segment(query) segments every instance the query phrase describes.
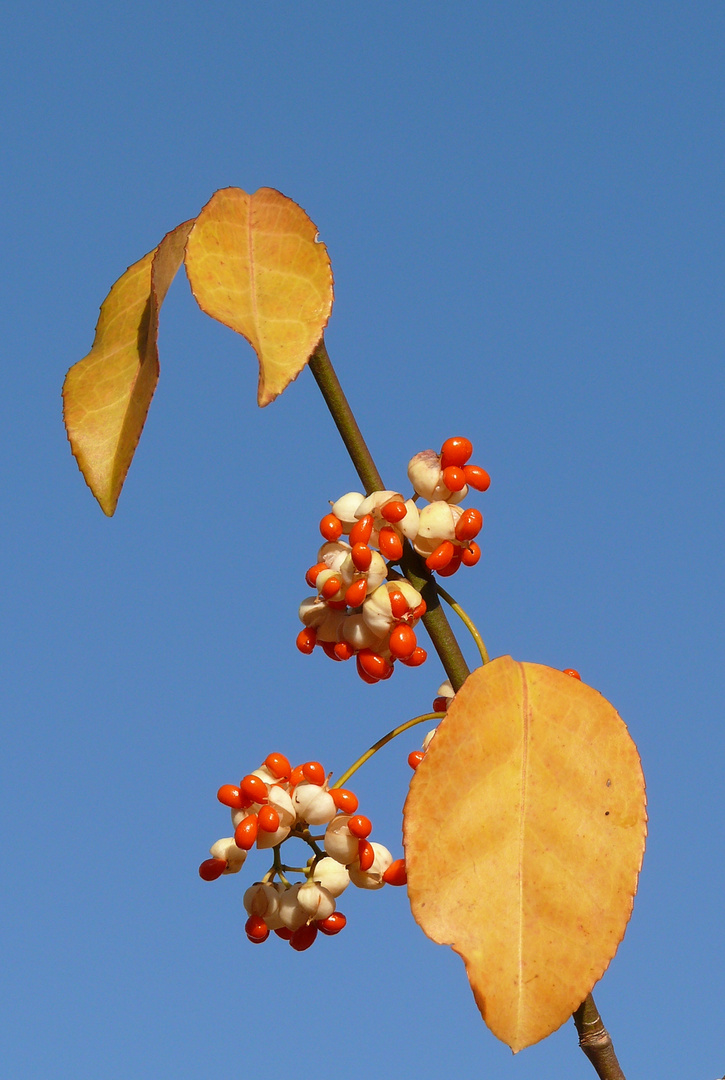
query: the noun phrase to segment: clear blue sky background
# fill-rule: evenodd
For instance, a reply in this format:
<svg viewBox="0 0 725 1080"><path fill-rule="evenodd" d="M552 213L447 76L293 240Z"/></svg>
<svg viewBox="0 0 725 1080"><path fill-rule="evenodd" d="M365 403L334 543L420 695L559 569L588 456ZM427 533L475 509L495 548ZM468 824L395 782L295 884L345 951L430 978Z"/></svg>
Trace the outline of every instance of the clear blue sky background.
<svg viewBox="0 0 725 1080"><path fill-rule="evenodd" d="M80 478L61 425L60 388L66 369L89 350L99 305L115 278L223 186L274 186L301 203L318 226L333 261L337 298L327 338L333 360L388 484L403 484L408 457L454 433L468 434L494 482L484 499L483 563L454 581L494 654L576 669L618 707L642 753L650 801L650 839L633 918L617 957L594 993L629 1079L712 1080L723 1075L723 753L723 228L725 7L719 2L271 3L27 3L10 5L0 43L4 508L2 598L3 1005L0 1011L0 1072L13 1080L189 1080L274 1069L380 1077L568 1080L593 1075L571 1025L514 1058L482 1025L457 956L429 942L411 920L403 889L343 897L348 929L299 956L276 939L257 949L243 939L242 875L204 886L196 867L228 822L214 795L276 748L340 771L387 728L427 708L442 677L437 661L368 689L348 666L300 656L292 645L321 513L356 480L308 371L268 410L255 407L256 362L246 343L199 312L180 274L161 313L161 383L115 519L106 520ZM356 785L377 837L397 854L412 735L381 752Z"/></svg>

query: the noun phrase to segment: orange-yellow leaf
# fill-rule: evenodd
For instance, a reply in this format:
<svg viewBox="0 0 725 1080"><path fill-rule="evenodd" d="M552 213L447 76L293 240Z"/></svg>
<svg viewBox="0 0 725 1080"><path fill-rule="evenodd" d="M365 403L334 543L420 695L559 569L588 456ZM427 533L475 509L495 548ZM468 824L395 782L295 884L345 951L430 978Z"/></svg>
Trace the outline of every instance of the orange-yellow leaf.
<svg viewBox="0 0 725 1080"><path fill-rule="evenodd" d="M463 958L479 1009L492 1032L516 1051L554 1032L583 1001L612 959L630 916L643 854L646 830L644 781L636 748L617 712L597 691L558 670L502 657L473 672L456 696L413 779L403 814L409 897L414 917L432 940L451 945Z"/></svg>
<svg viewBox="0 0 725 1080"><path fill-rule="evenodd" d="M250 195L235 187L218 191L200 213L187 242L186 267L193 294L203 311L244 336L256 351L259 363L258 405L268 405L300 373L321 338L332 309L333 283L329 257L325 245L316 241L317 229L303 209L276 190L265 187Z"/></svg>
<svg viewBox="0 0 725 1080"><path fill-rule="evenodd" d="M114 285L102 305L91 352L68 371L63 390L65 423L72 450L85 479L105 513L110 516L114 513L123 483L138 443L157 382L159 373L157 342L159 309L182 260L186 240L193 221L188 221L167 234L158 247L130 267Z"/></svg>

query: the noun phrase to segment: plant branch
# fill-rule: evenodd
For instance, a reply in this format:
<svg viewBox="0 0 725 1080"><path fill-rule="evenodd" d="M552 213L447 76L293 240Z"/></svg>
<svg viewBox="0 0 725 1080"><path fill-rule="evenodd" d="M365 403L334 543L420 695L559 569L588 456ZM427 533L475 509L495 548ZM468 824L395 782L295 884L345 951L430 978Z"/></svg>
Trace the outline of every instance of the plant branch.
<svg viewBox="0 0 725 1080"><path fill-rule="evenodd" d="M310 358L309 366L337 427L355 468L365 488L366 496L375 491L386 489L346 398L333 367L326 349L323 336Z"/></svg>
<svg viewBox="0 0 725 1080"><path fill-rule="evenodd" d="M611 1037L605 1027L591 993L574 1013L573 1017L579 1036L579 1045L590 1061L601 1080L626 1080L616 1057Z"/></svg>
<svg viewBox="0 0 725 1080"><path fill-rule="evenodd" d="M364 439L329 358L323 337L309 359L309 366L321 392L367 494L386 488ZM462 686L470 671L441 604L437 584L423 560L406 540L400 565L405 576L424 598L428 609L422 620L455 692ZM590 993L573 1015L579 1035L579 1045L591 1062L601 1080L626 1080L615 1055L611 1038L605 1028ZM336 786L341 785L363 761L394 736L392 732L371 748L366 755L338 780ZM396 734L422 719L418 718L396 729Z"/></svg>

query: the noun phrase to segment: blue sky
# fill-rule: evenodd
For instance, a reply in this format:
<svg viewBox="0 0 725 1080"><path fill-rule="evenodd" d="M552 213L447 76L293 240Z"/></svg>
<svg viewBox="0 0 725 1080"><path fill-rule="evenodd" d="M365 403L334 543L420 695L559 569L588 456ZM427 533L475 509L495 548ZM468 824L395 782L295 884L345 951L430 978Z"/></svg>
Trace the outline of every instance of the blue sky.
<svg viewBox="0 0 725 1080"><path fill-rule="evenodd" d="M1 45L3 220L4 462L2 774L4 899L2 1075L25 1080L200 1078L231 1069L343 1069L348 1077L483 1075L491 1080L593 1077L570 1025L515 1058L483 1028L457 956L429 942L412 922L402 889L345 897L348 929L299 956L276 940L256 949L243 939L242 875L204 886L195 869L228 821L214 794L278 748L297 760L317 758L338 774L386 729L428 708L442 675L436 661L368 689L347 666L300 656L292 646L321 513L357 481L308 371L269 409L256 409L256 362L246 343L201 314L180 274L161 313L161 382L115 518L106 520L80 478L61 427L60 389L66 369L90 349L99 305L115 278L223 186L277 187L309 211L330 251L337 289L327 348L389 486L403 485L408 457L452 434L467 434L493 479L483 507L482 564L456 579L456 590L494 654L577 669L619 709L640 749L649 788L650 836L635 911L623 944L595 994L628 1078L715 1080L724 1070L718 1004L725 994L721 660L723 639L723 141L725 9L718 3L260 3L27 4L9 13ZM381 841L400 854L400 815L416 736L388 746L360 776L356 789Z"/></svg>

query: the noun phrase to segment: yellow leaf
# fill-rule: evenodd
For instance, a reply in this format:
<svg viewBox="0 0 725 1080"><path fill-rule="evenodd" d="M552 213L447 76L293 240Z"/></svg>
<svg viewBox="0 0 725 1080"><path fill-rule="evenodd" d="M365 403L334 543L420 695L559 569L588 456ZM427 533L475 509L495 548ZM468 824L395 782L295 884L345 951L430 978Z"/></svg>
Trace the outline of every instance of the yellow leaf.
<svg viewBox="0 0 725 1080"><path fill-rule="evenodd" d="M333 297L332 273L326 246L315 241L318 230L301 207L274 189L262 188L250 195L235 187L217 191L198 216L187 243L186 267L193 294L203 311L244 336L256 351L260 368L258 405L268 405L300 373L321 338L331 312Z"/></svg>
<svg viewBox="0 0 725 1080"><path fill-rule="evenodd" d="M63 390L65 423L72 450L85 479L104 512L110 516L114 513L123 483L139 440L158 379L159 369L157 343L159 309L181 262L192 220L182 224L166 235L158 247L130 267L111 289L101 308L91 352L68 371Z"/></svg>
<svg viewBox="0 0 725 1080"><path fill-rule="evenodd" d="M611 961L630 917L644 850L646 823L644 781L636 748L617 712L597 691L555 669L502 657L473 672L456 696L413 779L404 812L404 837L410 902L415 919L434 941L451 945L463 958L479 1010L492 1032L516 1052L555 1031L582 1002Z"/></svg>

